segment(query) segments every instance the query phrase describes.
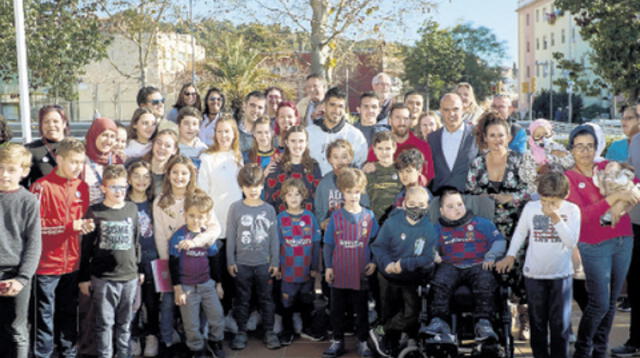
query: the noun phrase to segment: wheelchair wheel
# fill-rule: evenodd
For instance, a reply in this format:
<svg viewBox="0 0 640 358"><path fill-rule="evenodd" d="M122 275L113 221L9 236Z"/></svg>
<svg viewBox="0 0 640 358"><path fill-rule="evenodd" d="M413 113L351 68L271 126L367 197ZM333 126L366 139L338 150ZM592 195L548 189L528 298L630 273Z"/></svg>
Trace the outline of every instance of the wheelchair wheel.
<svg viewBox="0 0 640 358"><path fill-rule="evenodd" d="M402 350L398 356L398 358L427 358L429 357L425 353L421 352L419 347L417 346L408 346Z"/></svg>

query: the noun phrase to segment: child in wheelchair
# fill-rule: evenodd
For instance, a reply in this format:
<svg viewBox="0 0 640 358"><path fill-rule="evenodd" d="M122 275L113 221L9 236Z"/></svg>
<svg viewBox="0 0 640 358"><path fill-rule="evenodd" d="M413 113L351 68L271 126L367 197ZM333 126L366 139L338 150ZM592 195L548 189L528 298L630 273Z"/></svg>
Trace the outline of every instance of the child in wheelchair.
<svg viewBox="0 0 640 358"><path fill-rule="evenodd" d="M474 328L475 340L479 342L498 341L498 336L494 330L490 318L495 310L495 294L498 285L493 269L495 261L503 256L506 249L506 240L490 220L474 215L472 211L466 209L461 193L454 188L443 190L440 199L440 209L441 217L435 227L438 236L437 249L442 261L439 265L432 283L431 322L424 329L424 333L435 336L447 336L452 334L448 321L450 317L450 301L457 287L464 284L470 287L474 301Z"/></svg>
<svg viewBox="0 0 640 358"><path fill-rule="evenodd" d="M434 227L428 216L429 195L426 189L420 186L414 186L407 189L402 208L393 211L382 227L376 239L370 247L378 267L378 277L381 295L381 325L370 330L370 335L374 347L380 356L396 356L400 347L399 341L403 332L411 339L417 338L418 320L421 307L418 286L434 269L434 251L437 238Z"/></svg>

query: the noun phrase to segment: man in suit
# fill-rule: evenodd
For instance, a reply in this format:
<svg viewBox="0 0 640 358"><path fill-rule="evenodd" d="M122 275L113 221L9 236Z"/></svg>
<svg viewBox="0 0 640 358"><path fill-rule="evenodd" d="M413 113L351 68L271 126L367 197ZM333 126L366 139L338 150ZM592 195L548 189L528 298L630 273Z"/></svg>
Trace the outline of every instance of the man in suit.
<svg viewBox="0 0 640 358"><path fill-rule="evenodd" d="M463 107L461 98L456 93L447 93L440 100L440 110L444 126L428 136L428 142L431 148L433 161L435 168L435 176L431 183L431 191L438 196L440 188L448 186L454 187L464 193L468 170L472 160L478 155L478 150L473 133L473 128L463 122Z"/></svg>

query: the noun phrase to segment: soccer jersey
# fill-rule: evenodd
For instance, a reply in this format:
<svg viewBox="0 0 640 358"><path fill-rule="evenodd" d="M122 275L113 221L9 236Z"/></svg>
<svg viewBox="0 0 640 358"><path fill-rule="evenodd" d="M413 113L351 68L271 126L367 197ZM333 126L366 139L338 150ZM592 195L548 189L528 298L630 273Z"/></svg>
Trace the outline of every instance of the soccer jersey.
<svg viewBox="0 0 640 358"><path fill-rule="evenodd" d="M283 281L295 283L303 283L309 279L310 270L317 270L319 254L318 254L321 237L319 226L315 217L310 211L305 210L301 215L293 215L285 211L281 212L278 216L278 233L280 244L280 263Z"/></svg>

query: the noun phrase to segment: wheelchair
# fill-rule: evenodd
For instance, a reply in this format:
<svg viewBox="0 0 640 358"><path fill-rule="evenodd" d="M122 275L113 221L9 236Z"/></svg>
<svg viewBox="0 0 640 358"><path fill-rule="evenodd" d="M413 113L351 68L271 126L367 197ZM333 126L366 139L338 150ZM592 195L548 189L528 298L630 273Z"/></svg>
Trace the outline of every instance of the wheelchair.
<svg viewBox="0 0 640 358"><path fill-rule="evenodd" d="M420 285L418 291L421 301L421 308L419 318L419 330L416 345L408 346L401 351L397 358L452 358L468 356L481 358L514 358L514 342L511 332L511 311L508 304L508 300L511 294L511 289L507 284L506 275L498 275L498 284L494 314L490 319L499 340L493 342L475 342L473 311L473 295L471 289L464 284L455 289L450 302L451 312L450 325L452 333L450 339L441 340L426 333L425 329L430 322L429 307L431 284L425 283Z"/></svg>

